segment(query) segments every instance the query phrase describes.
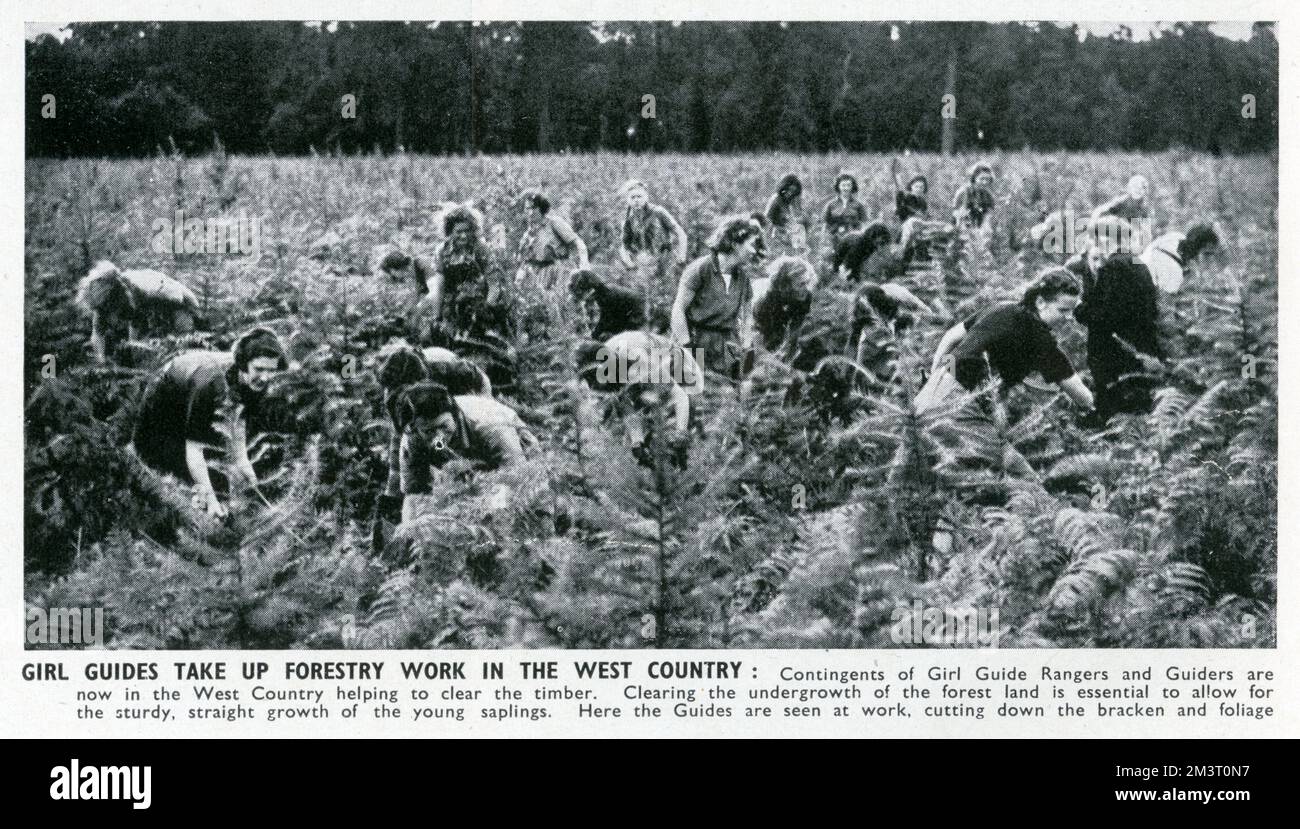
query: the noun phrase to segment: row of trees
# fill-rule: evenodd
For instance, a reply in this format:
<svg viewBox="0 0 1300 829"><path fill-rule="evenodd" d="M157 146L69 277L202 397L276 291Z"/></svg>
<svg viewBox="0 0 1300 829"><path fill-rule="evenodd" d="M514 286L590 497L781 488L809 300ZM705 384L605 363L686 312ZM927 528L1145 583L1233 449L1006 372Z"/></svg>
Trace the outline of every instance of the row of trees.
<svg viewBox="0 0 1300 829"><path fill-rule="evenodd" d="M1256 24L1248 42L1220 38L1203 23L1180 24L1139 42L1124 27L1105 39L1055 24L670 22L620 23L346 22L326 25L285 22L75 23L64 41L47 34L27 43L27 140L29 156L145 156L174 138L184 150L211 146L214 134L233 152L298 154L316 150L408 150L433 153L622 150L746 151L771 149L876 151L1002 148L1157 150L1173 146L1232 153L1273 149L1277 142L1278 46L1271 24ZM355 95L355 112L345 112L344 95Z"/></svg>

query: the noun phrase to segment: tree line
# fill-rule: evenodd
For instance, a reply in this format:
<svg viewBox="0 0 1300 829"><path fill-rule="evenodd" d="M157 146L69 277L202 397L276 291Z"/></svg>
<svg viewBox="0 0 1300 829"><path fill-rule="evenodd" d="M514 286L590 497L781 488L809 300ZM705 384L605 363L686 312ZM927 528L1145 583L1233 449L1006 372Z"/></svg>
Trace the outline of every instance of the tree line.
<svg viewBox="0 0 1300 829"><path fill-rule="evenodd" d="M1248 41L1217 37L1206 23L1181 23L1138 41L1124 26L1104 38L1052 23L817 23L648 21L621 23L533 22L343 22L325 25L294 22L70 23L66 39L44 34L26 44L26 128L28 156L144 156L171 145L192 153L220 143L231 152L293 154L399 150L434 154L578 151L930 151L942 149L1152 150L1181 147L1218 153L1267 151L1277 148L1278 44L1271 24L1256 23Z"/></svg>

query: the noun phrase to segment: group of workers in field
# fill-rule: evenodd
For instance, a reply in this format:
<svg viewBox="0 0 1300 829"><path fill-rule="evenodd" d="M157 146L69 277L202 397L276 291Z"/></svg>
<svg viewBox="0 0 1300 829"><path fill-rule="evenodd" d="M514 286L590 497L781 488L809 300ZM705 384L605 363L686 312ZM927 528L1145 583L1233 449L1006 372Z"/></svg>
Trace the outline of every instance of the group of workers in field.
<svg viewBox="0 0 1300 829"><path fill-rule="evenodd" d="M701 255L688 262L689 236L669 210L651 200L648 185L635 179L624 184L617 263L599 273L591 267L586 242L539 191L524 194L527 227L518 245L518 270L509 278L484 238L482 217L471 206L452 206L441 218L441 241L429 256L389 247L379 255L376 269L413 286L413 339L385 346L379 378L391 431L382 511L397 515L406 496L429 492L435 470L458 457L487 470L524 461L537 441L512 405L499 397L482 345L511 341L515 311L507 297L523 285L571 305L588 324L575 356L577 372L591 387L631 402L623 411L656 426L679 451L692 438L692 396L707 378L729 385L745 382L757 351L811 376L834 351L857 365L847 381L859 390L881 391L897 379L896 336L916 317L941 318L937 311L894 278L930 258L932 245L956 233L986 229L998 210L990 164L973 166L944 216L932 219L928 181L922 174L905 181L895 166L893 216L872 221L853 174L839 174L820 213L831 276L821 280L808 254L809 224L799 177L785 175L762 211L722 218L704 242ZM1209 225L1144 239L1151 214L1147 179L1135 174L1122 194L1094 209L1074 241L1076 255L1039 273L1016 302L984 307L946 329L913 402L919 412L938 411L996 383L1001 395L1033 374L1055 385L1095 422L1150 409L1151 377L1165 357L1157 325L1163 295L1177 291L1188 263L1219 240ZM140 460L193 486L194 504L214 518L227 514L219 492L236 481L213 482L209 453L225 451L224 475L258 483L247 442L266 427L267 396L273 377L292 363L283 341L267 328L239 335L230 351L190 350L171 357L147 388L132 441ZM182 333L195 327L197 300L180 281L152 270L126 270L101 261L82 282L78 300L92 318L91 346L98 360L111 359L116 347L147 326ZM846 329L840 342L811 348L800 338L803 324L818 301L841 304ZM1077 322L1086 328L1090 389L1058 344L1060 328ZM1029 237L1037 242L1050 235L1061 216L1044 215Z"/></svg>

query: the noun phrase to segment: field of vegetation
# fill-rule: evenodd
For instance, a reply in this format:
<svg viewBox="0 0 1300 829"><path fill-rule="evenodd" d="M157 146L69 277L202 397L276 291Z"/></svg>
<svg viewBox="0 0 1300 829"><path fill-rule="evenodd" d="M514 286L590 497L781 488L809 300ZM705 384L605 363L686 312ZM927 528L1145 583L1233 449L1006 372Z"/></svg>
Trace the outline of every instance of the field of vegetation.
<svg viewBox="0 0 1300 829"><path fill-rule="evenodd" d="M26 167L25 434L25 591L29 606L106 608L108 648L892 647L891 618L897 603L999 609L1002 647L1266 647L1275 645L1277 410L1277 158L1194 154L993 153L999 218L988 238L958 238L929 269L903 277L947 317L914 325L901 342L904 381L894 394L849 401L842 419L827 423L807 408L781 406L761 387L707 390L704 433L693 441L686 470L639 465L602 414L607 402L578 381L571 356L583 329L576 307L549 307L525 286L513 297L519 381L502 391L542 440L524 467L488 474L447 474L382 555L370 549L376 498L385 480L388 433L375 374L379 349L412 302L412 288L375 270L375 252L386 243L427 252L439 241L438 205L472 200L510 273L524 222L520 193L540 186L585 239L596 269L616 277L621 181L640 177L688 230L694 254L719 216L760 209L786 171L800 175L811 220L842 168L857 173L869 211L893 213L890 157L872 155L635 156L618 154L440 158L405 154L282 158L228 156L218 147L204 157L164 151L147 160L31 160ZM943 330L970 311L1010 297L1054 258L1020 243L1041 205L1085 211L1120 191L1132 172L1149 177L1157 233L1212 219L1224 242L1161 309L1171 358L1150 416L1114 418L1106 432L1088 428L1055 389L1029 383L997 407L997 433L953 447L937 437L944 424L916 414L908 402ZM134 366L93 366L87 346L89 323L73 306L77 281L100 259L175 274L201 296L208 333L188 340L221 348L254 323L271 327L290 345L295 366L276 382L291 414L265 451L281 468L257 494L234 499L230 518L213 522L191 510L189 487L146 470L128 449L132 423L149 375L181 341L155 341ZM188 217L258 217L261 246L254 256L153 253L153 223L182 209ZM928 175L934 209L950 201L973 157L902 157L902 172ZM848 335L819 230L810 240L823 285L809 326ZM1062 342L1077 367L1085 366L1081 328Z"/></svg>

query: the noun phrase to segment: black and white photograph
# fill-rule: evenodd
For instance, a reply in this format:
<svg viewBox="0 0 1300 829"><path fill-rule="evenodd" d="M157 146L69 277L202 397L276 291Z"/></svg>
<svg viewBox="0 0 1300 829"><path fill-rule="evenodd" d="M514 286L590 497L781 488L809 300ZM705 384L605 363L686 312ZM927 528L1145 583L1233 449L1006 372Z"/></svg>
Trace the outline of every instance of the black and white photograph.
<svg viewBox="0 0 1300 829"><path fill-rule="evenodd" d="M1278 642L1279 25L1268 21L921 20L805 21L793 6L788 20L58 20L25 24L22 361L24 650L483 650L1276 649Z"/></svg>

